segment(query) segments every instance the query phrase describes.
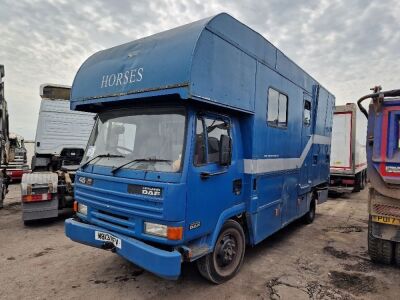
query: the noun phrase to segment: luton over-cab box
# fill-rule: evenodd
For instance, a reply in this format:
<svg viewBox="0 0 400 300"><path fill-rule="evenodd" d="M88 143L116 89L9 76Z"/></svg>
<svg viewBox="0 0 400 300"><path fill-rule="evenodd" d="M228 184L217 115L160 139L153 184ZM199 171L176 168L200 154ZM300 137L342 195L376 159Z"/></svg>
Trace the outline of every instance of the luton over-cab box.
<svg viewBox="0 0 400 300"><path fill-rule="evenodd" d="M111 250L145 269L165 278L175 279L180 275L181 261L196 261L201 274L215 283L225 282L236 274L242 263L246 244L255 245L299 217L310 224L315 216L316 203L324 202L327 198L334 96L262 36L225 13L96 53L87 59L77 72L71 91L71 109L98 113L75 184L76 217L66 221L66 235L75 241L96 247Z"/></svg>

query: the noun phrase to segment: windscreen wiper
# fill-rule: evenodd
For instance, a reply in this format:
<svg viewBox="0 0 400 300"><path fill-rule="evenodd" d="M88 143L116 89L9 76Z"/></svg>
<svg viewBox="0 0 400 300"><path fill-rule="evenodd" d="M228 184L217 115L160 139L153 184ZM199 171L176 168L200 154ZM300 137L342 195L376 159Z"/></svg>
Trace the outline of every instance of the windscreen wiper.
<svg viewBox="0 0 400 300"><path fill-rule="evenodd" d="M100 154L94 157L87 161L79 167L82 168L86 167L89 163L98 158L103 158L120 157L125 157L122 155L117 155L108 153L106 154Z"/></svg>
<svg viewBox="0 0 400 300"><path fill-rule="evenodd" d="M139 159L135 159L128 161L128 162L121 165L115 168L111 171L111 172L114 176L116 172L126 166L132 163L137 162L172 162L172 160L163 159L151 158L141 158Z"/></svg>

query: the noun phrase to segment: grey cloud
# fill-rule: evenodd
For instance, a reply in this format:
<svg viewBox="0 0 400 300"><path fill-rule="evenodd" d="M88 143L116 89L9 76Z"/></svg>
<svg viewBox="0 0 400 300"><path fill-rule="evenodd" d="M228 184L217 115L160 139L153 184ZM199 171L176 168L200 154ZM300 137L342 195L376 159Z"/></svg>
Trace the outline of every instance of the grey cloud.
<svg viewBox="0 0 400 300"><path fill-rule="evenodd" d="M367 1L363 0L313 0L303 1L281 0L257 1L253 0L231 1L226 0L205 2L198 0L193 1L173 0L139 1L125 0L117 1L39 0L33 1L23 0L19 1L5 0L0 3L0 62L6 66L6 95L9 103L11 118L11 129L29 138L34 138L39 104L39 84L46 82L71 84L76 71L84 60L94 52L225 11L231 14L263 35L322 83L337 96L337 103L352 101L368 91L369 86L379 83L388 89L398 87L400 76L397 71L400 66L399 52L400 44L400 6L396 0Z"/></svg>

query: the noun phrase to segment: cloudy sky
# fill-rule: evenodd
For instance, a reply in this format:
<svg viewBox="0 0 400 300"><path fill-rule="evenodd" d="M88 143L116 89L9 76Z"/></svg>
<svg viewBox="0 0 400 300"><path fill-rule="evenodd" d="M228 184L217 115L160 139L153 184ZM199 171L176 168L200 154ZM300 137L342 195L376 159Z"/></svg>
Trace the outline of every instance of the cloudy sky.
<svg viewBox="0 0 400 300"><path fill-rule="evenodd" d="M337 103L355 102L357 98L369 92L369 88L378 83L386 89L400 88L400 4L398 0L267 0L263 1L249 0L234 1L224 0L207 1L159 0L148 1L126 0L103 1L61 0L44 1L40 0L0 0L0 63L5 65L6 96L9 106L11 129L29 139L34 139L40 101L39 86L43 83L54 83L70 85L78 68L85 59L94 52L219 13L226 12L258 31L336 95Z"/></svg>

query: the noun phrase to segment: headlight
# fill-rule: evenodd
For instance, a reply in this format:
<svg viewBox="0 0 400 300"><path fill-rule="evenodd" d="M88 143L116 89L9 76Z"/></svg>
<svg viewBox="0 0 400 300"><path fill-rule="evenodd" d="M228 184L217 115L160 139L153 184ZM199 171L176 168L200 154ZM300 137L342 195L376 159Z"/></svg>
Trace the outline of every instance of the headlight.
<svg viewBox="0 0 400 300"><path fill-rule="evenodd" d="M88 209L86 205L83 204L78 202L78 204L77 211L82 214L84 215L88 215L87 214Z"/></svg>
<svg viewBox="0 0 400 300"><path fill-rule="evenodd" d="M167 237L167 226L165 225L158 224L154 223L144 222L144 232L147 234L159 236L163 237Z"/></svg>
<svg viewBox="0 0 400 300"><path fill-rule="evenodd" d="M181 240L183 237L183 227L170 227L165 225L147 222L144 222L144 232L147 234L157 236L164 237L170 240Z"/></svg>

